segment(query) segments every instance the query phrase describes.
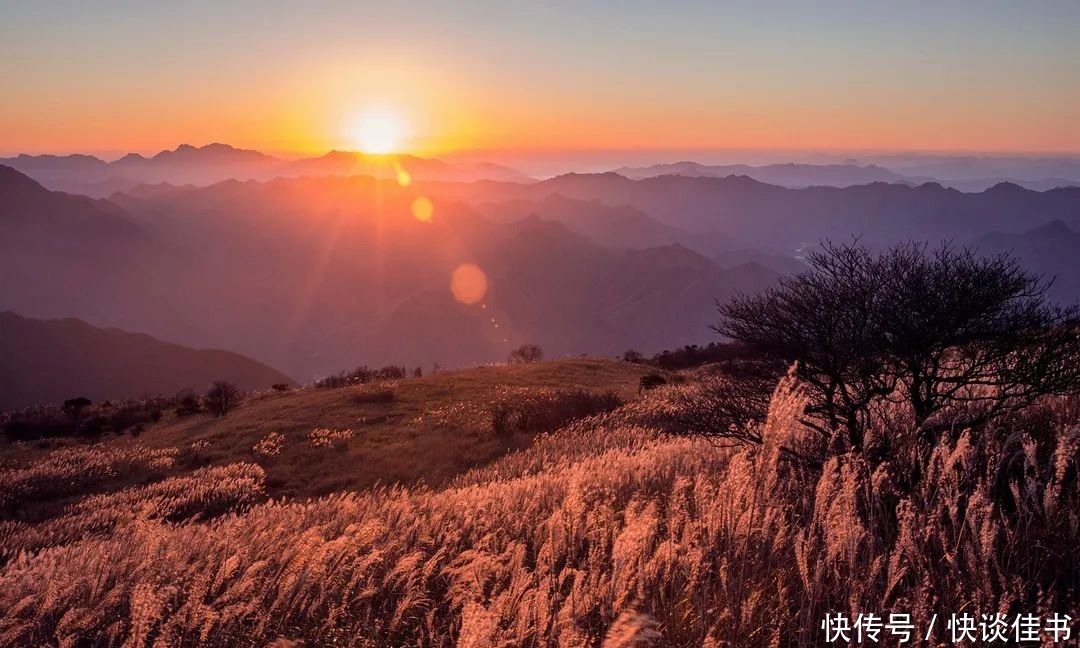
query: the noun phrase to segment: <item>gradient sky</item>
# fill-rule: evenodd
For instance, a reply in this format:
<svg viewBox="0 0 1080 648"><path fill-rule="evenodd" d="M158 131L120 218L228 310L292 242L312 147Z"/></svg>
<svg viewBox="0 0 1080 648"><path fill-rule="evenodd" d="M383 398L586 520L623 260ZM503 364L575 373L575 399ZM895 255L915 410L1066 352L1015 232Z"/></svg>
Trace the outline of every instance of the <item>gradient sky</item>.
<svg viewBox="0 0 1080 648"><path fill-rule="evenodd" d="M369 110L392 111L408 124L408 149L429 154L465 149L783 148L833 150L1080 151L1080 1L827 2L683 3L641 2L338 2L183 2L0 2L0 152L152 152L185 142L197 145L217 141L279 153L312 153L350 146L349 123Z"/></svg>

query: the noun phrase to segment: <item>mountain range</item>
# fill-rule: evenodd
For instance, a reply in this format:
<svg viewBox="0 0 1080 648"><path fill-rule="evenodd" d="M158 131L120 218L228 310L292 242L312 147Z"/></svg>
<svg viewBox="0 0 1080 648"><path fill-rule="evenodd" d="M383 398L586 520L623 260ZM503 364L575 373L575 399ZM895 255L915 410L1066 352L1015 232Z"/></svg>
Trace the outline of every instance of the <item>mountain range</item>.
<svg viewBox="0 0 1080 648"><path fill-rule="evenodd" d="M0 159L0 164L15 168L49 188L101 198L116 192L129 192L143 185L207 185L229 179L266 181L279 177L339 175L369 175L385 179L462 182L489 180L522 183L532 182L533 178L510 167L458 155L453 162L407 155L369 155L348 151L331 151L322 156L285 159L220 143L198 147L186 144L147 157L133 152L111 162L86 154L64 155L20 155ZM854 157L837 162L827 155L813 161L764 164L705 164L694 161L619 167L614 172L631 180L668 175L721 178L742 175L765 183L789 188L824 187L847 187L877 182L917 185L933 183L966 192L980 192L1002 183L1012 183L1037 191L1080 185L1080 159L1069 157L1026 157L904 154L889 154Z"/></svg>
<svg viewBox="0 0 1080 648"><path fill-rule="evenodd" d="M145 395L172 395L183 389L203 390L214 380L227 380L246 390L269 387L277 383L294 384L290 378L264 365L232 352L217 350L198 350L160 341L150 336L94 327L76 319L38 320L25 318L10 312L0 312L0 385L0 410L57 402L81 395L94 400L136 398Z"/></svg>
<svg viewBox="0 0 1080 648"><path fill-rule="evenodd" d="M838 239L856 236L873 246L906 239L937 241L943 239L965 240L991 231L1022 232L1058 218L1075 227L1080 221L1080 186L1038 192L1005 182L978 193L967 193L932 183L915 186L879 183L846 187L815 187L793 189L762 183L746 176L710 177L661 176L634 180L611 172L599 174L568 174L540 182L526 184L483 182L468 186L440 183L430 191L450 199L473 202L541 201L552 193L571 199L635 208L663 224L701 235L722 234L736 247L796 254L826 238Z"/></svg>
<svg viewBox="0 0 1080 648"><path fill-rule="evenodd" d="M1001 182L1012 182L1037 190L1080 184L1080 157L1073 156L920 154L916 153L892 153L861 156L850 161L857 164L870 164L883 166L901 175L926 181L933 179L966 191L979 191Z"/></svg>
<svg viewBox="0 0 1080 648"><path fill-rule="evenodd" d="M861 166L856 164L800 164L790 163L755 166L745 164L707 165L689 161L676 163L658 164L646 167L621 167L613 172L628 178L639 179L667 175L691 177L709 177L746 176L760 182L792 188L819 186L844 187L875 182L905 182L909 179L878 165Z"/></svg>
<svg viewBox="0 0 1080 648"><path fill-rule="evenodd" d="M129 191L143 184L206 185L230 179L245 180L268 180L279 177L298 177L306 175L366 175L395 180L404 172L410 180L425 181L436 180L466 182L485 179L528 183L530 178L510 168L486 163L450 163L408 155L366 155L358 152L332 151L322 156L287 160L252 150L242 149L219 143L199 147L183 144L173 150L166 150L149 157L134 152L109 162L96 157L80 154L63 156L22 154L14 157L0 159L0 164L18 170L50 189L82 194L93 197L105 197L119 191Z"/></svg>
<svg viewBox="0 0 1080 648"><path fill-rule="evenodd" d="M1061 220L1055 220L1020 233L1004 232L992 232L977 238L973 243L978 250L991 253L1009 252L1018 258L1028 270L1053 280L1049 294L1059 302L1072 303L1080 301L1080 273L1077 260L1080 249L1080 233Z"/></svg>
<svg viewBox="0 0 1080 648"><path fill-rule="evenodd" d="M841 164L782 163L755 166L746 164L707 165L689 161L640 167L620 167L613 172L629 178L638 179L669 175L692 177L712 177L745 176L761 182L791 188L802 188L818 186L841 188L876 182L916 185L932 183L967 192L980 192L1002 183L1014 183L1029 189L1042 191L1061 187L1080 186L1080 163L1067 158L1058 161L1025 159L971 158L948 157L939 159L919 157L893 156L873 159L884 163L861 164L854 159Z"/></svg>
<svg viewBox="0 0 1080 648"><path fill-rule="evenodd" d="M51 235L22 235L29 225L9 217L3 205L71 199L7 170L0 188L0 228L21 237L19 249L0 258L0 307L36 318L77 317L95 325L114 326L195 347L229 348L305 380L359 364L405 363L454 365L504 359L511 348L524 342L538 342L553 356L587 353L616 355L632 345L648 351L710 339L715 298L726 298L737 290L756 291L774 280L777 273L755 264L729 268L676 242L638 249L602 245L556 222L533 217L507 223L492 222L465 203L433 197L436 213L431 223L414 219L410 205L427 188L364 176L281 179L265 182L233 180L202 188L178 188L141 197L117 194L108 201L79 200L72 205L73 217L82 220L118 219L127 226L122 236L81 240L60 223ZM488 287L483 303L466 304L456 301L449 288L455 268L475 264L486 274Z"/></svg>
<svg viewBox="0 0 1080 648"><path fill-rule="evenodd" d="M1059 276L1074 272L1069 242L1054 248L1080 225L1080 187L1036 192L1007 182L980 192L963 192L932 183L915 186L877 182L847 187L785 188L741 176L655 176L636 180L613 173L568 174L542 181L473 180L478 166L447 166L428 160L431 177L383 164L337 171L359 158L346 154L309 159L297 177L230 179L200 187L200 183L245 163L253 176L276 168L262 154L234 149L181 148L168 154L124 163L174 169L170 177L98 199L51 190L17 170L0 165L0 309L39 319L76 317L94 326L115 327L191 347L229 349L305 381L360 364L457 365L501 360L519 343L537 342L553 357L586 353L615 355L631 346L647 353L712 339L716 300L766 287L783 274L801 269L801 255L823 239L859 238L873 247L910 239L972 243L989 250L1016 249L1037 271ZM460 268L479 268L486 280L482 298L462 303L450 288ZM1062 300L1080 297L1080 286L1061 278L1054 291ZM184 161L217 152L232 160L220 167ZM72 156L61 164L98 167L92 158ZM430 219L413 217L418 200L429 205ZM446 179L446 167L470 180Z"/></svg>

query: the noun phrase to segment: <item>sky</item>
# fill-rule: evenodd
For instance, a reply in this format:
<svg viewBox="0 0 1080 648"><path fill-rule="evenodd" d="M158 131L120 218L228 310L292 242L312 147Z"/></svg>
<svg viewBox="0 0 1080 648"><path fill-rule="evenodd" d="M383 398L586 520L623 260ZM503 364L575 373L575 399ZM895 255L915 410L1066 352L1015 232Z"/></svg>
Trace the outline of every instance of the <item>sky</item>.
<svg viewBox="0 0 1080 648"><path fill-rule="evenodd" d="M150 153L184 144L219 142L281 154L311 154L356 147L356 124L371 115L390 116L402 126L401 149L431 155L468 151L715 149L986 151L991 152L1080 152L1080 3L1073 0L1014 2L990 0L697 3L685 2L340 2L12 2L0 0L0 152Z"/></svg>

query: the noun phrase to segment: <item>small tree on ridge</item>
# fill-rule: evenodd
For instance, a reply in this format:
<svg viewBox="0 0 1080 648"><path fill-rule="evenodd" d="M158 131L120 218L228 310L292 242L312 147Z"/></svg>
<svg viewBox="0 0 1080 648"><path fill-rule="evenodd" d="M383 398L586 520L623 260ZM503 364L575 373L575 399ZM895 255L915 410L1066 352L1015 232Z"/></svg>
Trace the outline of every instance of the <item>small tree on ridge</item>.
<svg viewBox="0 0 1080 648"><path fill-rule="evenodd" d="M205 396L206 410L216 416L221 417L225 416L228 412L236 406L240 399L240 390L233 384L224 380L220 380L213 383Z"/></svg>
<svg viewBox="0 0 1080 648"><path fill-rule="evenodd" d="M525 363L535 363L543 360L544 354L542 349L539 345L533 344L524 344L510 352L508 358L508 362L512 364Z"/></svg>

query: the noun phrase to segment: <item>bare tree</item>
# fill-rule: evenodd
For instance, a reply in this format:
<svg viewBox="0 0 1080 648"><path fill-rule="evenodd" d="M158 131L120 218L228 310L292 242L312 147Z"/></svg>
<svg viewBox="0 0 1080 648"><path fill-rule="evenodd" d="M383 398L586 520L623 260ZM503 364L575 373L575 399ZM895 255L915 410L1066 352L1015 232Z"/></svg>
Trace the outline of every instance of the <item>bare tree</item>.
<svg viewBox="0 0 1080 648"><path fill-rule="evenodd" d="M928 253L923 245L910 244L896 247L881 259L883 272L894 279L886 283L877 323L889 371L898 377L901 395L909 402L916 421L922 425L942 410L962 408L968 424L1026 406L1041 396L1072 393L1080 390L1080 337L1076 328L1077 308L1052 305L1047 296L1051 281L1025 271L1011 255L980 257L973 250L944 245ZM931 432L935 426L926 426L924 431Z"/></svg>
<svg viewBox="0 0 1080 648"><path fill-rule="evenodd" d="M799 362L798 376L810 391L812 401L807 413L806 425L826 438L836 429L846 429L854 445L861 445L863 428L870 403L894 391L894 382L882 370L880 354L881 340L873 325L886 278L878 270L871 255L858 246L826 244L822 249L808 254L809 271L781 279L779 284L758 295L736 297L719 307L723 320L714 330L744 344L753 351L780 364Z"/></svg>
<svg viewBox="0 0 1080 648"><path fill-rule="evenodd" d="M512 364L523 363L534 363L539 362L543 359L544 355L542 348L538 345L534 344L524 344L510 352L508 358L508 362Z"/></svg>
<svg viewBox="0 0 1080 648"><path fill-rule="evenodd" d="M758 424L765 420L768 410L770 395L776 382L773 378L753 378L716 371L704 374L691 385L672 391L669 398L674 406L664 417L664 424L685 433L719 439L725 444L758 444L762 442L761 432Z"/></svg>
<svg viewBox="0 0 1080 648"><path fill-rule="evenodd" d="M233 384L223 380L219 380L214 382L206 393L205 398L206 409L216 416L223 417L236 406L240 399L240 390Z"/></svg>
<svg viewBox="0 0 1080 648"><path fill-rule="evenodd" d="M882 398L906 403L924 435L934 435L933 416L946 410L962 413L967 425L1025 405L1044 395L1080 392L1080 338L1077 334L1077 309L1054 306L1046 295L1051 282L1025 271L1010 254L986 257L946 244L929 252L925 244L903 243L876 254L855 242L841 245L826 244L808 257L809 271L784 279L762 295L738 297L720 306L723 321L714 330L746 344L771 359L798 362L798 374L813 396L806 423L826 436L844 429L852 446L862 448L862 432L872 403Z"/></svg>

